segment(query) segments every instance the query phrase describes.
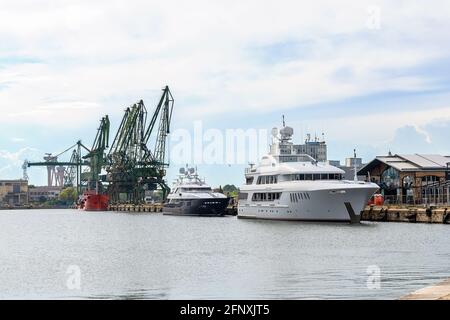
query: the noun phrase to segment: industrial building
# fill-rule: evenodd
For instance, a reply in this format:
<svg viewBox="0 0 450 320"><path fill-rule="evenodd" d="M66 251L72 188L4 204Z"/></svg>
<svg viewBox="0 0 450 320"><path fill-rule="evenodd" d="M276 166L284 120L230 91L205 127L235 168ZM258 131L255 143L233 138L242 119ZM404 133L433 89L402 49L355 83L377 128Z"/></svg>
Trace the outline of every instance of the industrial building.
<svg viewBox="0 0 450 320"><path fill-rule="evenodd" d="M450 204L450 156L418 154L406 155L394 155L390 154L386 156L378 156L359 170L358 175L363 175L380 186L381 192L384 196L387 203L409 204L425 204L427 205Z"/></svg>
<svg viewBox="0 0 450 320"><path fill-rule="evenodd" d="M354 180L355 172L355 168L357 172L364 166L364 165L362 161L362 158L355 157L351 158L346 158L343 166L339 160L331 160L327 161L327 163L333 166L337 167L341 169L345 172L343 176L344 181L345 180ZM365 180L365 176L362 176L358 174L357 179L363 181Z"/></svg>
<svg viewBox="0 0 450 320"><path fill-rule="evenodd" d="M312 135L308 134L304 144L296 145L292 145L293 150L293 154L305 154L309 155L315 159L319 162L323 162L327 161L327 146L324 140L320 141L317 137L313 140L311 140L311 136Z"/></svg>
<svg viewBox="0 0 450 320"><path fill-rule="evenodd" d="M0 205L4 205L17 206L24 205L28 204L28 181L24 180L0 180Z"/></svg>
<svg viewBox="0 0 450 320"><path fill-rule="evenodd" d="M58 199L62 189L62 187L54 186L30 186L29 189L29 202L42 202L55 199Z"/></svg>
<svg viewBox="0 0 450 320"><path fill-rule="evenodd" d="M363 176L359 175L358 171L364 166L362 159L363 158L357 157L356 149L354 149L354 153L353 157L349 158L345 158L345 162L342 166L339 160L330 160L326 162L331 165L337 167L341 169L345 172L343 176L344 181L345 180L354 180L355 178L355 172L357 175L357 180L363 181L365 180L365 176Z"/></svg>

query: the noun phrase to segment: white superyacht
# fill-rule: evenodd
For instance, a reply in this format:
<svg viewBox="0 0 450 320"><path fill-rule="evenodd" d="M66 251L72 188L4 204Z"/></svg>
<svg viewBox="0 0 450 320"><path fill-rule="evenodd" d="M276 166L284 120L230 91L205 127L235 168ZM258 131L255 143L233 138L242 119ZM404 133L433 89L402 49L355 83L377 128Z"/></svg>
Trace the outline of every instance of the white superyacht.
<svg viewBox="0 0 450 320"><path fill-rule="evenodd" d="M354 181L342 180L344 171L324 162L319 163L307 154L296 154L293 150L291 141L293 134L293 128L285 126L278 132L277 127L272 130L273 139L269 154L263 157L258 166L251 165L245 172L246 183L240 189L238 208L238 218L245 218L279 220L322 221L351 222L359 222L360 213L364 208L371 196L379 189L379 185L369 182L357 181L356 176Z"/></svg>

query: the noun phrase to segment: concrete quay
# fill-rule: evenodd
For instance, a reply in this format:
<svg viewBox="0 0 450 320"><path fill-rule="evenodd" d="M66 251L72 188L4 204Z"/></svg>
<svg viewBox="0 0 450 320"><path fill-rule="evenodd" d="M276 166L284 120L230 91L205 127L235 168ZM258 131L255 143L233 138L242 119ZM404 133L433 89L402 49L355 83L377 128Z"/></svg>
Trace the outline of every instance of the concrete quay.
<svg viewBox="0 0 450 320"><path fill-rule="evenodd" d="M153 213L162 212L163 205L159 203L155 203L157 204L143 204L139 205L129 204L118 204L114 205L114 204L109 205L108 211L132 212L155 212Z"/></svg>
<svg viewBox="0 0 450 320"><path fill-rule="evenodd" d="M399 299L402 300L450 300L450 279L448 279L435 285L424 288L416 291Z"/></svg>
<svg viewBox="0 0 450 320"><path fill-rule="evenodd" d="M445 224L450 224L450 210L446 207L426 207L410 206L406 207L396 206L367 206L362 213L361 218L362 221L373 221L396 222L424 223Z"/></svg>
<svg viewBox="0 0 450 320"><path fill-rule="evenodd" d="M151 212L155 213L162 212L163 210L163 205L160 203L156 203L154 204L143 204L139 205L131 204L123 204L109 205L108 209L109 211L128 212ZM235 206L229 206L225 211L225 215L237 215L237 207Z"/></svg>

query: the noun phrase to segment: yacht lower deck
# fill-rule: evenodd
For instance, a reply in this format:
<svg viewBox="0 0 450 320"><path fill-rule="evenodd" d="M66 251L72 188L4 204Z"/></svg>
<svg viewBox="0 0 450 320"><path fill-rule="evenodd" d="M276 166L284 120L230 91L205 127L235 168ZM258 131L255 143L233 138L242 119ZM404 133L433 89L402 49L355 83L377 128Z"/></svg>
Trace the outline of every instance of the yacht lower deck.
<svg viewBox="0 0 450 320"><path fill-rule="evenodd" d="M250 219L285 220L311 221L350 222L358 216L373 193L377 189L368 187L360 187L347 189L329 190L289 191L282 192L280 199L276 201L240 201L238 208L238 217ZM251 193L248 198L251 199Z"/></svg>

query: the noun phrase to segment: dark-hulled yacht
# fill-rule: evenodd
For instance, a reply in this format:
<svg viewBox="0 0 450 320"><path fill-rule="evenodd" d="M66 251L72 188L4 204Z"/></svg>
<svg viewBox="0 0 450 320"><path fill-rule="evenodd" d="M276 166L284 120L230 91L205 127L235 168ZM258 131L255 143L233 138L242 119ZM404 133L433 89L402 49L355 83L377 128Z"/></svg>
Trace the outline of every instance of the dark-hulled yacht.
<svg viewBox="0 0 450 320"><path fill-rule="evenodd" d="M181 168L180 173L170 193L167 198L168 202L163 205L163 213L167 215L209 216L221 216L225 215L226 209L229 203L230 198L221 193L213 192L212 188L203 180L199 178L196 168Z"/></svg>

